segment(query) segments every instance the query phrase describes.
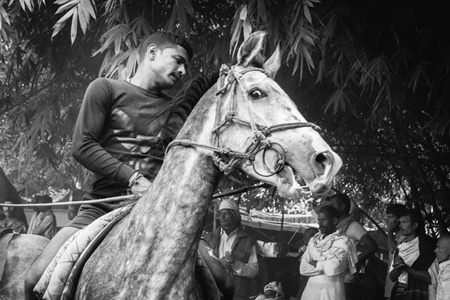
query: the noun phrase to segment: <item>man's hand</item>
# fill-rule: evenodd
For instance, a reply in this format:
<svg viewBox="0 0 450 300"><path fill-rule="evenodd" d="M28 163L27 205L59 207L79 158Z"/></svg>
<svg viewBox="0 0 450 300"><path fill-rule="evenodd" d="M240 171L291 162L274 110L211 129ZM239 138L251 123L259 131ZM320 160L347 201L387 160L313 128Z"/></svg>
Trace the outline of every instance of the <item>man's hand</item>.
<svg viewBox="0 0 450 300"><path fill-rule="evenodd" d="M149 188L151 184L151 182L143 176L140 176L134 181L131 187L131 190L134 195L140 198L140 196L141 198L144 194Z"/></svg>
<svg viewBox="0 0 450 300"><path fill-rule="evenodd" d="M219 260L225 268L231 275L232 273L232 269L233 261L232 254L231 256L230 252L226 251L224 256Z"/></svg>
<svg viewBox="0 0 450 300"><path fill-rule="evenodd" d="M404 261L400 256L397 256L394 260L393 267L394 269L398 269L405 268L405 266L407 266Z"/></svg>
<svg viewBox="0 0 450 300"><path fill-rule="evenodd" d="M391 233L395 232L398 229L400 222L398 219L396 222L388 222L387 227L388 232Z"/></svg>

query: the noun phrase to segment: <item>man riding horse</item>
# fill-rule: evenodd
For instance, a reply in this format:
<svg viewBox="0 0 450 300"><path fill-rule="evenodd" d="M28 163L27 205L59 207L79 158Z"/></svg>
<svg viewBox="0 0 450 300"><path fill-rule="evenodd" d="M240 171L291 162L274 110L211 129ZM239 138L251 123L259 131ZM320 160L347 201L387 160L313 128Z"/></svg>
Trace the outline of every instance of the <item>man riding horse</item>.
<svg viewBox="0 0 450 300"><path fill-rule="evenodd" d="M204 299L204 294L195 276L196 263L203 223L212 197L221 177L233 170L238 170L256 179L275 186L282 197L297 199L306 193L319 195L328 192L343 161L319 135L314 124L307 122L287 95L272 79L280 66L281 56L278 49L266 62L262 55L265 33L257 32L250 35L239 48L236 64L230 68L224 67L217 83L207 91L195 106L178 135L168 148L160 171L149 188L149 183L126 164L118 162L118 170L129 170L123 174L114 169L113 163L102 166L110 171L105 175L112 176L125 189L130 186L137 193L147 190L126 216L116 224L86 262L75 290L75 299ZM83 111L107 109L112 116L106 131L89 134L84 128L75 133L74 143L80 143L87 156L101 155L97 159L112 162L114 157L125 155L125 150L142 157L153 158L162 152L161 143L165 136L157 133L152 138L147 135L132 134L133 129L145 130L134 123L137 112L128 116L125 104L133 106L123 93L112 94L121 98L109 106L105 102L113 84L134 91L133 100L150 97L163 101L165 95L148 92L145 88L155 87L148 83L144 89L135 86L153 79L159 87L171 88L184 73L190 56L185 48L179 44L162 47L155 41L143 49L144 57L138 69L139 78L127 83L98 78L92 85L100 85L98 94L103 96L99 103L81 109L80 122L103 123L105 115L100 113L92 114L84 121ZM19 299L23 292L10 282L14 278L20 278L20 270L12 270L7 258L8 277L0 283L0 296L7 294ZM89 147L89 141L79 141L78 134L95 140L100 133L118 136L113 145L105 144L116 150L111 154L103 153L100 146ZM28 293L32 288L33 283L52 255L44 252L34 264L27 279ZM31 248L28 236L19 235L11 240L11 247ZM64 241L55 237L46 248L58 248ZM106 187L109 183L98 180L98 188ZM157 160L150 160L148 166L157 167ZM64 231L79 231L73 227L66 227ZM96 212L92 211L88 217L95 218ZM141 105L151 110L152 106ZM142 65L147 67L140 71Z"/></svg>
<svg viewBox="0 0 450 300"><path fill-rule="evenodd" d="M86 92L74 131L72 153L76 160L96 175L91 190L83 199L98 199L129 194L129 189L137 196L141 196L148 188L161 167L164 150L158 126L166 120L160 109L171 100L163 91L173 87L184 77L189 62L193 55L192 49L188 42L179 36L168 32L157 32L144 39L140 47L140 59L136 74L128 81L100 78L91 83ZM27 300L36 299L33 289L48 264L65 241L79 230L106 213L112 211L118 203L102 203L82 205L77 216L56 234L44 250L29 272L26 280Z"/></svg>

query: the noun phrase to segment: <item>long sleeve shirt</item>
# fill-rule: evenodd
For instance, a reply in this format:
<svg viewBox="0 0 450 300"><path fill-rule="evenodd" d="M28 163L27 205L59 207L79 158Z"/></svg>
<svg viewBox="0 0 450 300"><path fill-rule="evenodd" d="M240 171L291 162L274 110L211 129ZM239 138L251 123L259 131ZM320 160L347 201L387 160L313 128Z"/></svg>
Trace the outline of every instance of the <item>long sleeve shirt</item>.
<svg viewBox="0 0 450 300"><path fill-rule="evenodd" d="M162 164L165 147L165 138L161 132L163 126L167 120L168 111L161 109L171 101L169 97L163 94L155 94L125 81L102 78L98 78L91 83L86 91L78 118L76 123L73 137L72 154L77 161L95 174L91 194L106 197L111 197L126 194L128 189L128 181L132 174L137 170L143 174L152 181L159 171Z"/></svg>
<svg viewBox="0 0 450 300"><path fill-rule="evenodd" d="M56 234L57 230L56 218L52 210L47 210L47 211L40 213L36 220L36 222L33 229L31 230L31 234L34 234L43 236L49 239L52 239L55 234Z"/></svg>

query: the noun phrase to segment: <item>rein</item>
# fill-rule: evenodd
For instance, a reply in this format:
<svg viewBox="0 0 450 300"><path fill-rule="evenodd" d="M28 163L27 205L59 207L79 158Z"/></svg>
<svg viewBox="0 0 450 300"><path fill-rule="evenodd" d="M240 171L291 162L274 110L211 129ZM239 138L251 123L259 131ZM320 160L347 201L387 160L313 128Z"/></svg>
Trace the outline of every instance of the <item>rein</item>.
<svg viewBox="0 0 450 300"><path fill-rule="evenodd" d="M244 74L251 72L261 72L270 77L268 73L262 68L250 67L238 72L234 66L230 68L223 64L220 71L216 96L219 96L217 106L215 126L212 132L211 145L207 145L183 139L173 141L167 146L166 153L174 146L194 147L206 149L214 152L213 161L226 176L233 171L234 165L242 159L248 159L255 173L263 177L269 177L278 173L283 169L286 162L286 154L284 149L280 144L270 141L268 138L272 133L292 129L306 127L310 127L316 130L321 128L311 122L293 122L266 126L255 123L253 116L253 112L250 108L250 102L248 97L248 93L241 79ZM221 147L219 141L219 132L221 128L228 125L234 123L246 127L251 128L253 135L248 137L248 145L243 152ZM236 86L239 86L245 102L249 117L249 122L236 117L235 109L236 103ZM225 94L234 85L234 91L229 109L225 114L223 120L220 120L221 114L221 101ZM278 158L275 169L271 169L266 163L266 154L269 150L274 152ZM255 167L254 163L256 155L262 151L263 165L268 175L261 174ZM230 157L228 163L222 156ZM237 85L232 84L237 83Z"/></svg>

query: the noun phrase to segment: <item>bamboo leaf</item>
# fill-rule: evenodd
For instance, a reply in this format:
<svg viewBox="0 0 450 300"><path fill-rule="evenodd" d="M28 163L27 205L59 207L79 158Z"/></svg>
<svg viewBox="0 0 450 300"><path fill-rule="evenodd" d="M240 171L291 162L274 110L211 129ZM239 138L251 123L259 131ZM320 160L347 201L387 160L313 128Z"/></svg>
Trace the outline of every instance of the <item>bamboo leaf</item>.
<svg viewBox="0 0 450 300"><path fill-rule="evenodd" d="M310 11L308 6L304 6L304 15L310 24L311 22L312 24L312 20Z"/></svg>
<svg viewBox="0 0 450 300"><path fill-rule="evenodd" d="M69 0L66 2L67 1L62 2L61 0L61 5L56 12L55 15L61 13L74 7L78 5L79 4L79 0Z"/></svg>
<svg viewBox="0 0 450 300"><path fill-rule="evenodd" d="M73 44L75 40L77 35L78 23L78 9L76 8L75 7L74 12L72 17L71 32L71 43Z"/></svg>
<svg viewBox="0 0 450 300"><path fill-rule="evenodd" d="M73 8L67 12L64 16L60 18L54 26L54 30L52 34L52 38L58 34L58 33L64 26L68 19L69 18L72 16L75 9L76 8Z"/></svg>

